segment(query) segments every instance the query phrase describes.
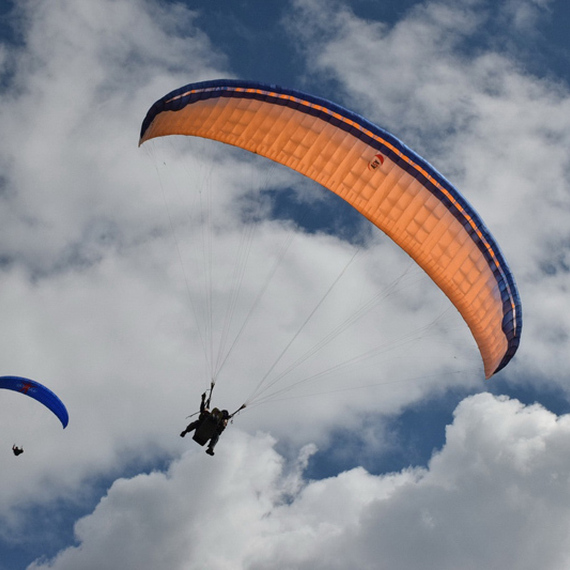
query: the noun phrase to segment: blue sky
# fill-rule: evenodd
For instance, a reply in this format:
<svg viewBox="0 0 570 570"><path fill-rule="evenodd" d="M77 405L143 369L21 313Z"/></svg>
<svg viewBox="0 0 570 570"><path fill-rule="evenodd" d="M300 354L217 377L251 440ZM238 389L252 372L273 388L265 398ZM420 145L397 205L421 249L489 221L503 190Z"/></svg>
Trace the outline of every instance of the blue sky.
<svg viewBox="0 0 570 570"><path fill-rule="evenodd" d="M335 1L316 0L171 3L136 0L27 0L2 4L0 21L1 229L3 344L1 373L28 376L49 385L67 404L71 421L65 432L49 414L17 394L2 394L0 405L0 570L36 569L351 568L567 568L570 559L569 410L570 165L569 6L563 0ZM523 302L524 328L520 350L507 369L485 382L476 345L448 302L390 241L372 232L338 203L302 178L236 151L200 141L157 141L136 147L141 121L153 101L185 83L221 77L237 77L296 88L340 103L391 131L425 157L463 192L492 230L517 280ZM277 386L315 378L239 415L220 441L214 459L179 435L207 383L202 333L210 326L202 311L209 293L223 305L231 296L231 269L239 241L249 236L244 214L254 203L259 224L251 242L235 322L244 317L280 251L285 251L260 305L220 375L215 394L219 405L237 408L297 330L300 334L279 365L293 362L371 298L382 297L356 324ZM215 287L205 292L201 219L211 215L214 229L209 235ZM302 323L359 246L361 250L322 312L303 329ZM26 453L16 459L9 450L14 442L23 445ZM206 196L210 204L197 215L197 205Z"/></svg>

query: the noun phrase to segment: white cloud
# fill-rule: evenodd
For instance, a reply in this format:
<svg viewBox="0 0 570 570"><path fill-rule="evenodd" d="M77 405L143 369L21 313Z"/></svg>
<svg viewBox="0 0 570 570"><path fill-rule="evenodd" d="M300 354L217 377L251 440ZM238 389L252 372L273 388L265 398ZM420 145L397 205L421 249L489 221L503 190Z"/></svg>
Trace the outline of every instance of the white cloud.
<svg viewBox="0 0 570 570"><path fill-rule="evenodd" d="M115 567L147 569L167 566L172 569L213 568L411 568L476 568L563 569L570 557L567 541L570 519L565 506L569 498L570 416L557 417L539 406L523 407L518 401L481 394L464 400L457 409L443 449L433 457L428 467L375 477L359 467L329 479L303 482L301 473L308 454L289 466L273 449L274 441L265 435L248 436L238 431L229 432L221 453L213 461L203 461L201 455L189 451L165 473L153 473L115 482L95 511L76 524L77 545L66 550L48 567L56 569Z"/></svg>
<svg viewBox="0 0 570 570"><path fill-rule="evenodd" d="M12 238L5 246L5 255L14 256L47 270L46 263L66 263L71 248L83 246L82 240L98 240L105 231L115 231L121 238L136 224L143 223L138 197L149 175L137 154L136 142L141 118L157 93L174 86L190 75L207 74L217 59L205 37L192 26L192 14L180 8L162 11L152 4L138 2L56 2L48 4L41 2L20 3L27 15L26 50L15 49L16 71L12 89L5 98L0 113L4 134L1 150L7 181L7 200L2 210L4 225L9 224ZM42 240L37 240L37 232L41 232ZM184 29L184 36L174 35Z"/></svg>
<svg viewBox="0 0 570 570"><path fill-rule="evenodd" d="M515 0L508 0L503 8L505 14L509 21L511 21L515 29L522 33L533 34L536 25L546 13L550 13L549 8L554 4L554 0L529 0L522 2Z"/></svg>
<svg viewBox="0 0 570 570"><path fill-rule="evenodd" d="M4 507L23 501L48 500L54 491L67 495L65 488L76 489L88 474L96 475L116 464L119 452L132 459L132 450L144 442L161 418L171 417L172 409L156 409L159 380L161 393L173 394L183 383L177 369L182 359L188 375L188 360L172 351L181 341L171 339L180 328L178 302L162 293L170 263L160 253L165 216L160 193L156 191L156 171L136 145L143 114L158 94L181 83L188 75L217 74L213 69L224 58L213 52L205 37L192 26L192 13L178 7L164 10L145 2L20 2L25 45L8 47L13 74L0 106L3 136L0 145L3 180L1 219L2 244L3 322L7 342L2 345L3 374L19 374L39 380L60 395L70 410L71 424L63 434L53 432L38 446L37 434L50 429L51 417L26 414L30 402L6 396L2 404L21 406L23 421L15 421L13 412L1 415L6 450L16 440L27 448L21 462L9 461L1 476L4 485L0 500ZM150 236L159 235L154 245Z"/></svg>

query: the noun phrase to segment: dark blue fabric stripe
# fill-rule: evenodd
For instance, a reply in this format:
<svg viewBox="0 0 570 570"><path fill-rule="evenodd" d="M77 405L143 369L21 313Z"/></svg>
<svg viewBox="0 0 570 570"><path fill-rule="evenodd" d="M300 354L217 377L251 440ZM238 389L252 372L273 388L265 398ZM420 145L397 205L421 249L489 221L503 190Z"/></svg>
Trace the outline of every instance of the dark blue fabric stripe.
<svg viewBox="0 0 570 570"><path fill-rule="evenodd" d="M190 84L173 91L158 101L151 107L144 120L141 129L141 138L157 115L165 111L175 111L201 100L223 97L231 97L260 100L274 105L287 106L323 120L356 137L382 153L419 181L442 202L464 227L487 261L496 278L503 302L503 320L502 327L508 341L508 349L503 360L496 371L504 367L515 353L519 344L522 327L522 308L517 288L511 272L497 244L481 218L468 202L449 181L427 162L393 135L369 121L360 115L330 101L298 91L277 86L245 81L221 79ZM408 158L435 180L436 185L421 172L405 160L393 149L348 123L331 115L335 113L369 131L386 142ZM287 95L325 109L319 109L273 95L268 92ZM444 188L460 206L459 208L438 188L437 184ZM479 238L466 216L471 218L484 239ZM235 88L263 90L264 93L234 91ZM498 262L497 266L485 242L489 244ZM188 91L199 91L185 95ZM515 315L511 306L515 307Z"/></svg>

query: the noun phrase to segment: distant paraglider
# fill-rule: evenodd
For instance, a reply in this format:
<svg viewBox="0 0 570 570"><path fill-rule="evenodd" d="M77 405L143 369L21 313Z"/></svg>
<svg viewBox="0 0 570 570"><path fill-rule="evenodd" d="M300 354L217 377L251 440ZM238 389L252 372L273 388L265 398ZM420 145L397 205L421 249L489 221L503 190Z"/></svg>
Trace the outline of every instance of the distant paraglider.
<svg viewBox="0 0 570 570"><path fill-rule="evenodd" d="M35 381L26 378L15 376L2 376L0 379L0 389L7 389L19 392L42 403L47 408L61 421L63 428L68 425L69 417L66 407L56 394L46 387ZM13 448L15 455L17 453Z"/></svg>
<svg viewBox="0 0 570 570"><path fill-rule="evenodd" d="M522 327L522 309L515 281L498 245L480 217L463 196L431 165L391 134L355 113L321 98L273 85L222 79L187 85L168 94L151 107L142 125L139 145L152 138L170 135L189 135L212 139L246 149L289 167L312 179L342 198L391 238L425 271L456 307L469 327L479 347L487 378L504 368L513 357L519 345Z"/></svg>

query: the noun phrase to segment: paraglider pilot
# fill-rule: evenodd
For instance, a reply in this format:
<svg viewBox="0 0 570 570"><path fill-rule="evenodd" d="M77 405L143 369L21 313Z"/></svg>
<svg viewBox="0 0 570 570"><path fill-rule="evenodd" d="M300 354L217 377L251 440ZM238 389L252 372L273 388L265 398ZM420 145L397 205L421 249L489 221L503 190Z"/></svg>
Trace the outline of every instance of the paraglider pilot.
<svg viewBox="0 0 570 570"><path fill-rule="evenodd" d="M213 456L214 454L214 448L218 441L221 434L225 429L230 416L229 411L215 408L210 412L206 401L206 393L204 393L201 400L199 416L198 419L190 423L180 435L182 437L195 430L193 439L203 446L209 439L209 444L206 453Z"/></svg>
<svg viewBox="0 0 570 570"><path fill-rule="evenodd" d="M206 402L206 392L204 392L201 397L200 411L198 419L190 423L186 428L179 436L184 437L186 433L188 433L194 430L208 417L210 413L207 407Z"/></svg>
<svg viewBox="0 0 570 570"><path fill-rule="evenodd" d="M12 448L12 450L15 456L18 456L24 452L24 449L19 447L18 447L14 444Z"/></svg>

